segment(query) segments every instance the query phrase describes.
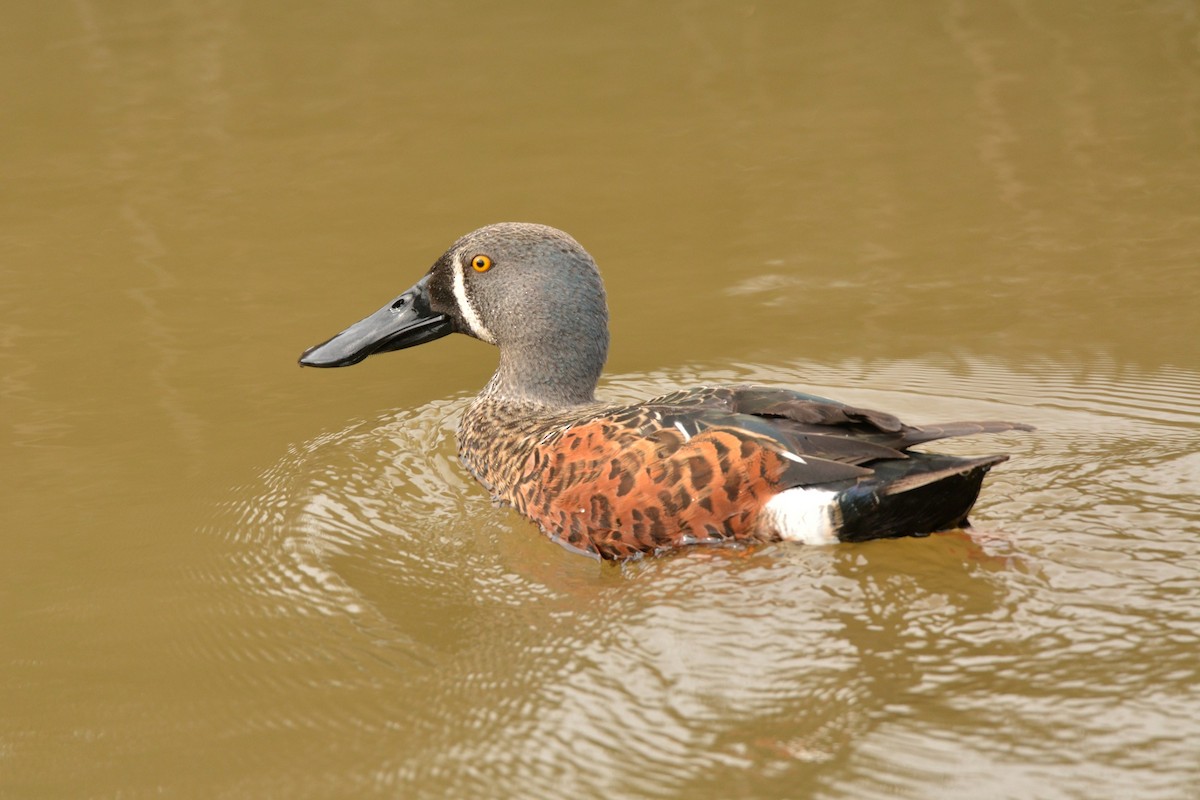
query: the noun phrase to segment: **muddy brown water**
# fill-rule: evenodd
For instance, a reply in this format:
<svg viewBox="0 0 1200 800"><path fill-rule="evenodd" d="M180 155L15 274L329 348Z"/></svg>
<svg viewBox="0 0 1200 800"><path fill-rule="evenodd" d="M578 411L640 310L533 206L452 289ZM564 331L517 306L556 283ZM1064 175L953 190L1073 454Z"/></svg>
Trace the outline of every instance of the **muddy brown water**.
<svg viewBox="0 0 1200 800"><path fill-rule="evenodd" d="M1200 796L1200 10L1195 3L482 4L153 2L7 4L0 58L0 486L0 797L453 797L1188 798ZM627 401L690 383L749 380L816 391L921 421L982 417L1029 421L1040 430L947 443L952 452L1013 454L988 480L972 532L834 548L768 547L748 553L691 553L614 567L569 554L487 499L454 460L456 416L491 372L495 352L460 336L332 372L297 369L297 354L408 287L458 234L505 218L566 228L596 255L608 284L615 336L602 394Z"/></svg>

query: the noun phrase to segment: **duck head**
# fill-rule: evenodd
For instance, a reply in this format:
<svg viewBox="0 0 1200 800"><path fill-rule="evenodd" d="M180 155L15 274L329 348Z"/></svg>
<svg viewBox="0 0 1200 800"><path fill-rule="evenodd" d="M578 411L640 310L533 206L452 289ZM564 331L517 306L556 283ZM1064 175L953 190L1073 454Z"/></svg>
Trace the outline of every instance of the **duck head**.
<svg viewBox="0 0 1200 800"><path fill-rule="evenodd" d="M371 355L415 346L458 332L499 347L501 362L483 395L562 406L590 402L606 357L609 338L607 304L599 272L592 257L568 234L547 226L525 223L499 223L475 230L456 241L414 286L371 315L302 354L298 362L303 366L338 367L354 365Z"/></svg>

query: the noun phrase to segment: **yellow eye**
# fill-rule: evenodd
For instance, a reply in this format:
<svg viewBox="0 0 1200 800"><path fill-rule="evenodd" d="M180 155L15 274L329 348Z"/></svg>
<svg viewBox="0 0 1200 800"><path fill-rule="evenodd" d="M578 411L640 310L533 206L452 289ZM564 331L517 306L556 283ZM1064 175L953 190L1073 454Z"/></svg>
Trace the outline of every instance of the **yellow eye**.
<svg viewBox="0 0 1200 800"><path fill-rule="evenodd" d="M492 259L489 256L480 254L475 256L472 260L471 264L474 270L481 273L490 269L493 265Z"/></svg>

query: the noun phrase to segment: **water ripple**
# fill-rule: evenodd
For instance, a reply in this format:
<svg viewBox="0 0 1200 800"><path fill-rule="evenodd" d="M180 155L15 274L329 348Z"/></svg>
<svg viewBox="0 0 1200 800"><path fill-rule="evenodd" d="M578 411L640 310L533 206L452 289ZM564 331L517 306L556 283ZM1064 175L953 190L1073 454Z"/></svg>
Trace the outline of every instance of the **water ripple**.
<svg viewBox="0 0 1200 800"><path fill-rule="evenodd" d="M752 551L695 552L623 565L601 565L559 549L506 509L494 509L454 461L453 430L465 400L441 401L357 423L297 445L231 501L214 529L227 543L228 557L200 577L226 590L209 638L195 644L194 657L216 663L245 701L244 735L287 735L318 764L331 734L372 743L337 764L337 785L461 796L678 796L740 785L743 796L850 793L857 797L920 797L935 782L951 795L982 783L1008 796L1064 797L1119 793L1169 797L1167 778L1146 783L1147 770L1179 779L1193 773L1200 670L1196 665L1199 579L1200 376L1179 369L1138 375L1098 365L1037 364L1021 371L992 362L909 362L697 368L609 378L603 393L626 400L702 381L751 381L794 386L899 413L912 421L983 417L1033 422L1040 431L944 443L956 452L1013 452L1014 458L989 478L973 532L824 549L777 545ZM280 791L290 779L267 766ZM1080 762L1097 769L1063 771Z"/></svg>

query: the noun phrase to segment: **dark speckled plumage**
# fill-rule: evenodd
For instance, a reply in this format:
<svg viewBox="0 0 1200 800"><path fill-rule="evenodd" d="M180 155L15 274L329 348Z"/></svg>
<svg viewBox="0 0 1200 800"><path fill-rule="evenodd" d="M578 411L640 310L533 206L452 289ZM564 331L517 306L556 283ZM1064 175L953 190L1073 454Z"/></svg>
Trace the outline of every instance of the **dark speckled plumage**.
<svg viewBox="0 0 1200 800"><path fill-rule="evenodd" d="M941 438L1030 427L1006 422L969 422L920 427L906 426L891 415L783 389L748 386L700 387L625 406L595 402L593 393L608 350L607 311L603 288L592 258L568 235L544 226L509 223L479 229L456 242L415 287L372 316L303 354L301 364L344 367L376 352L412 346L455 331L498 345L501 365L466 412L459 429L459 458L496 499L510 505L563 545L604 558L620 559L686 545L787 539L851 541L927 533L964 524L987 470L1007 456L968 458L909 452L908 447ZM788 510L793 497L800 511Z"/></svg>

